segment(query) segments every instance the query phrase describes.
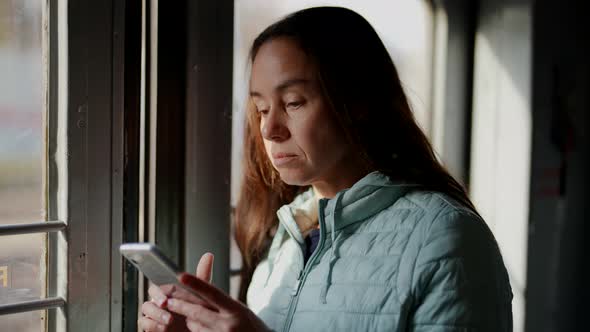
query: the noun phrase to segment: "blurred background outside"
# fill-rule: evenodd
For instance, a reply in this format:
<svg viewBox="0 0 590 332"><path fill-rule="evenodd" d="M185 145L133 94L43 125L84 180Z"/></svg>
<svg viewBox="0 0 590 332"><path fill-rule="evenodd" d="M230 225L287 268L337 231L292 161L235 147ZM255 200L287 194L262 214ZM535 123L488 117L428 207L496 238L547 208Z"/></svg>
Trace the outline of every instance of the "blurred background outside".
<svg viewBox="0 0 590 332"><path fill-rule="evenodd" d="M43 175L45 147L44 134L44 99L45 93L43 89L44 74L42 38L42 0L1 0L0 5L0 225L45 221ZM45 279L45 234L30 234L0 237L0 304L36 299L44 297ZM0 329L8 331L42 331L44 324L44 310L5 316L0 316Z"/></svg>

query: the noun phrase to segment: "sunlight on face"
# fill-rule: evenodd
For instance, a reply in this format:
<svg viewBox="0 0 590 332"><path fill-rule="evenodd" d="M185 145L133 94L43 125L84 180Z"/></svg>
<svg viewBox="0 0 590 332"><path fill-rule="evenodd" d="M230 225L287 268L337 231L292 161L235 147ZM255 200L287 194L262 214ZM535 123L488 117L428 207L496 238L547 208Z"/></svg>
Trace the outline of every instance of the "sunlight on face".
<svg viewBox="0 0 590 332"><path fill-rule="evenodd" d="M276 38L262 45L253 61L250 85L250 95L260 116L260 127L267 155L285 183L293 185L311 185L317 182L330 182L344 174L348 164L345 160L351 156L350 148L333 112L329 108L328 103L321 90L316 74L315 66L295 42L287 38Z"/></svg>

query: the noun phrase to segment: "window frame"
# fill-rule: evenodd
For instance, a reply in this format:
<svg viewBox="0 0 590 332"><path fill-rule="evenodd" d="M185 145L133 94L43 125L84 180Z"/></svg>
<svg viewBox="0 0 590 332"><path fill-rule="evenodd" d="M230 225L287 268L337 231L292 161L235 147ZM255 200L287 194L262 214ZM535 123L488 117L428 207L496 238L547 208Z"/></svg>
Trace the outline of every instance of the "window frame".
<svg viewBox="0 0 590 332"><path fill-rule="evenodd" d="M48 331L79 331L91 328L97 330L120 330L122 318L122 260L118 250L122 235L123 209L123 153L124 149L123 70L124 2L109 0L99 2L88 0L76 1L59 0L50 2L49 58L48 143L48 219L63 220L67 225L66 229L48 236L48 294L64 298L67 305L48 311Z"/></svg>
<svg viewBox="0 0 590 332"><path fill-rule="evenodd" d="M46 140L47 144L46 177L47 222L0 226L0 235L8 235L47 232L47 298L0 306L0 313L4 314L56 308L47 312L47 331L74 331L87 330L89 325L98 330L118 330L121 321L122 263L118 250L122 232L123 190L123 147L124 137L123 122L121 57L122 45L118 31L124 22L124 2L111 0L98 2L88 0L78 1L57 0L44 3L45 24L44 57L46 65ZM104 313L108 313L108 319L104 319Z"/></svg>
<svg viewBox="0 0 590 332"><path fill-rule="evenodd" d="M122 228L123 144L121 93L113 88L120 87L122 74L112 69L118 64L115 50L121 50L121 43L115 44L116 35L115 22L121 24L122 2L102 1L49 1L49 46L48 148L47 195L49 220L62 220L68 227L48 235L48 295L64 299L66 304L48 312L47 331L79 331L92 326L99 330L109 330L121 321L121 259L118 253L121 231L113 231ZM104 319L104 313L109 313L109 319Z"/></svg>
<svg viewBox="0 0 590 332"><path fill-rule="evenodd" d="M230 275L230 225L231 207L230 192L231 170L231 145L233 68L234 30L234 0L220 0L216 1L196 0L188 2L187 13L187 61L185 70L187 83L186 102L186 121L185 184L184 267L186 271L194 271L202 253L209 252L215 253L215 263L213 269L213 284L228 294Z"/></svg>
<svg viewBox="0 0 590 332"><path fill-rule="evenodd" d="M430 0L434 15L433 73L431 113L432 143L438 155L451 174L465 186L469 187L470 162L472 119L474 46L475 42L476 20L479 1L455 0Z"/></svg>

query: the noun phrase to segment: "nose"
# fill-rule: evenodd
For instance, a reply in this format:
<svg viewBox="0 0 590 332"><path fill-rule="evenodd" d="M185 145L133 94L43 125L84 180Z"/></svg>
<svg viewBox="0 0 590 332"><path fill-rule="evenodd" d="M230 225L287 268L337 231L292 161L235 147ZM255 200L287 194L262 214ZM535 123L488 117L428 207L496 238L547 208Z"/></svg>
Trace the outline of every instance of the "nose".
<svg viewBox="0 0 590 332"><path fill-rule="evenodd" d="M280 111L276 111L271 109L265 119L263 117L261 131L264 139L277 142L281 142L286 140L290 137L290 133L288 128L285 123L284 115Z"/></svg>

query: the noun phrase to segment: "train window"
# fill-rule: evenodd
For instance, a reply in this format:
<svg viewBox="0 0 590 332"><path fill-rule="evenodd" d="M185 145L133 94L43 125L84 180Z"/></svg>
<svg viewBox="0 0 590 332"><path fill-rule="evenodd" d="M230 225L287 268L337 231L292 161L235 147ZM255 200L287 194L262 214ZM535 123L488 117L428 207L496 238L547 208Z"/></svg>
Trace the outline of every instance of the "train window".
<svg viewBox="0 0 590 332"><path fill-rule="evenodd" d="M120 232L110 231L121 218L117 214L121 200L110 196L121 187L119 159L112 163L111 145L103 142L121 142L110 128L119 122L111 121L111 112L103 112L110 107L112 53L102 44L111 44L112 33L107 30L86 30L78 27L96 23L82 17L88 9L84 3L62 1L10 0L0 2L0 112L0 326L11 330L32 331L78 330L86 324L94 324L100 331L105 326L92 321L94 317L104 324L105 320L88 313L86 303L92 303L91 310L109 312L110 301L119 303L117 291L111 291L111 283L118 283L117 256L112 260L110 240L117 241ZM111 17L113 11L105 7L91 12L96 21L104 22ZM113 318L120 311L113 305ZM96 295L89 294L89 289L97 290ZM111 176L111 166L116 168Z"/></svg>
<svg viewBox="0 0 590 332"><path fill-rule="evenodd" d="M18 225L25 226L33 222L46 222L45 186L44 175L46 150L45 141L44 89L45 69L43 61L43 2L36 0L10 0L0 2L0 94L0 226ZM24 302L39 300L45 297L46 281L46 233L36 233L5 236L0 236L0 307L5 307ZM0 316L0 325L2 329L18 331L40 331L44 329L46 312L41 310Z"/></svg>

